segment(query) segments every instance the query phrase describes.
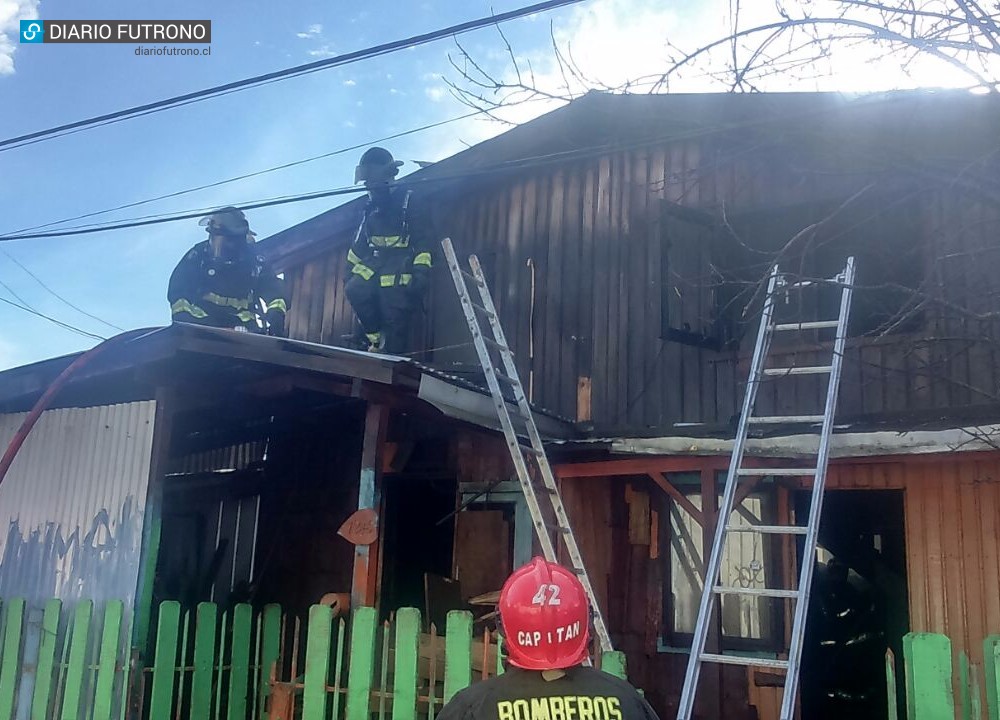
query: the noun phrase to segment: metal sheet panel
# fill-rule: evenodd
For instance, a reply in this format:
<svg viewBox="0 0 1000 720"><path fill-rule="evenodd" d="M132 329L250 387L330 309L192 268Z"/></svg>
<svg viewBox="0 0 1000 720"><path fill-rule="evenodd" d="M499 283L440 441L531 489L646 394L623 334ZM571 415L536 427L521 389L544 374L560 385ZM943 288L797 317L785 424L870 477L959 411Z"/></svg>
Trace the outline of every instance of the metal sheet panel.
<svg viewBox="0 0 1000 720"><path fill-rule="evenodd" d="M121 598L130 609L135 595L154 425L155 401L143 401L125 404L45 411L29 434L0 488L0 521L8 526L0 536L0 597L21 596L33 603L56 596L66 601L88 598L98 602ZM0 415L0 447L6 448L25 418L25 413Z"/></svg>

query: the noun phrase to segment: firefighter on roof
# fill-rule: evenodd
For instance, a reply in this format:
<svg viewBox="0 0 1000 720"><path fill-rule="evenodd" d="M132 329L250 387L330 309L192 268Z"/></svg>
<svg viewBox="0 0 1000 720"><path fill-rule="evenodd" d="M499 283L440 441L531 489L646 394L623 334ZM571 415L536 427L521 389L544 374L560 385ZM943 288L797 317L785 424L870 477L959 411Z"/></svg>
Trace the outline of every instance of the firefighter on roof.
<svg viewBox="0 0 1000 720"><path fill-rule="evenodd" d="M168 295L173 321L275 335L283 335L287 310L284 283L254 251L254 236L243 212L233 207L225 207L201 219L198 223L205 228L209 237L192 248L175 267L168 284Z"/></svg>
<svg viewBox="0 0 1000 720"><path fill-rule="evenodd" d="M578 578L564 567L536 557L527 565L515 571L501 590L499 610L510 668L503 675L476 683L456 694L437 716L438 720L608 720L657 720L656 714L642 696L626 682L602 671L581 666L588 656L589 607L584 589Z"/></svg>
<svg viewBox="0 0 1000 720"><path fill-rule="evenodd" d="M412 191L392 184L403 162L395 160L387 150L373 146L363 154L355 172L355 183L364 181L369 199L354 241L347 254L349 274L345 291L366 337L369 351L399 353L406 348L412 314L422 305L432 265L430 243L433 239L433 230L429 216L419 210L411 200Z"/></svg>

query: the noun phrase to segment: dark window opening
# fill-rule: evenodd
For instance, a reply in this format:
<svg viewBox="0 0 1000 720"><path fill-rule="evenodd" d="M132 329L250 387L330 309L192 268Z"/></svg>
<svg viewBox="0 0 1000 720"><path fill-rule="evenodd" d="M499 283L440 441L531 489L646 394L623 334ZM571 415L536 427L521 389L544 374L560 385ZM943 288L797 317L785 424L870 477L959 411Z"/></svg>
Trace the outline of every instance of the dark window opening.
<svg viewBox="0 0 1000 720"><path fill-rule="evenodd" d="M843 270L849 255L855 258L856 276L848 334L851 338L920 331L925 325L924 303L928 264L920 227L920 199L914 194L879 193L856 201L848 210L839 210L842 200L733 213L717 228L710 261L720 284L716 289L716 305L722 343L755 334L767 276L777 257L781 270L796 279L817 280L832 278ZM776 305L776 321L835 320L839 314L841 291L834 285L819 286L791 294L789 301Z"/></svg>
<svg viewBox="0 0 1000 720"><path fill-rule="evenodd" d="M725 340L717 298L718 284L713 276L711 264L711 248L716 222L713 216L705 212L664 201L661 205L660 230L660 334L662 340L719 351L724 346Z"/></svg>

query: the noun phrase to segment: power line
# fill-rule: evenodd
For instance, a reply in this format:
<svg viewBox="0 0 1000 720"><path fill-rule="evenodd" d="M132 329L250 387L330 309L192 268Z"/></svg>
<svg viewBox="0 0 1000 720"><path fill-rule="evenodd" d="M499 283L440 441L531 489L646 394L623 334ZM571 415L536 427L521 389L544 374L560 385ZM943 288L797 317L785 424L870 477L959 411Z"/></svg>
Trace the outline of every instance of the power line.
<svg viewBox="0 0 1000 720"><path fill-rule="evenodd" d="M43 319L70 331L97 340L104 340L108 338L92 333L70 324L61 321L31 308L0 296L0 302L19 309Z"/></svg>
<svg viewBox="0 0 1000 720"><path fill-rule="evenodd" d="M0 152L51 137L97 125L103 125L202 100L274 81L353 63L362 60L429 43L447 37L462 34L529 15L579 3L584 0L547 0L523 8L450 26L430 32L309 63L149 103L53 127L0 141Z"/></svg>
<svg viewBox="0 0 1000 720"><path fill-rule="evenodd" d="M46 291L66 305L76 311L112 329L124 332L124 328L120 327L84 310L67 299L58 293L47 284L26 266L10 253L5 250L0 249L3 254L29 276ZM8 288L7 288L14 296L18 300L25 305L29 305L24 300L20 298Z"/></svg>
<svg viewBox="0 0 1000 720"><path fill-rule="evenodd" d="M262 170L256 171L195 187L121 205L103 210L90 212L72 217L15 230L0 235L2 237L7 234L28 232L66 223L107 214L189 194L256 177L338 155L432 129L480 115L485 114L486 110L480 110L439 121L340 149L270 167Z"/></svg>
<svg viewBox="0 0 1000 720"><path fill-rule="evenodd" d="M505 161L471 171L427 178L403 179L398 183L410 187L478 178L505 172L511 172L597 157L610 152L623 152L655 146L665 141L678 142L758 126L766 127L774 123L774 117L765 117L756 119L702 127L685 132L669 132L658 135L651 135L629 143L608 142L583 148L577 148ZM152 225L202 217L209 209L173 214L165 214L115 223L106 223L50 232L0 235L0 242L73 236ZM364 189L352 186L264 200L237 205L240 209L247 210L326 198L340 195L364 193ZM828 113L828 108L808 109L783 119L802 119ZM885 103L892 98L880 98L856 101L842 110Z"/></svg>

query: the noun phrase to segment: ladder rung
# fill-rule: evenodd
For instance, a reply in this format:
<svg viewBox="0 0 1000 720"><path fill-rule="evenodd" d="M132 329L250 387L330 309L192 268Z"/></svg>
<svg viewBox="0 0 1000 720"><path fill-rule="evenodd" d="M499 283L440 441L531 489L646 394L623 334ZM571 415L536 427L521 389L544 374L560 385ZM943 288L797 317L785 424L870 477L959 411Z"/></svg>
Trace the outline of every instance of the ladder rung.
<svg viewBox="0 0 1000 720"><path fill-rule="evenodd" d="M777 525L741 525L739 526L727 526L727 532L738 532L781 535L806 535L808 528L801 526Z"/></svg>
<svg viewBox="0 0 1000 720"><path fill-rule="evenodd" d="M801 366L799 367L773 368L764 369L762 373L766 376L803 375L828 373L832 371L832 366Z"/></svg>
<svg viewBox="0 0 1000 720"><path fill-rule="evenodd" d="M496 342L495 341L485 337L481 338L485 344L503 353L509 353L511 349L506 346Z"/></svg>
<svg viewBox="0 0 1000 720"><path fill-rule="evenodd" d="M533 446L519 444L518 446L521 451L532 455L538 457L544 455L544 453L535 449Z"/></svg>
<svg viewBox="0 0 1000 720"><path fill-rule="evenodd" d="M748 420L751 424L775 424L788 423L792 424L801 423L822 423L825 417L821 415L805 415L797 416L791 415L789 416L767 416L749 417Z"/></svg>
<svg viewBox="0 0 1000 720"><path fill-rule="evenodd" d="M459 269L459 272L468 280L474 283L478 287L485 287L484 283L470 273L466 272L465 270Z"/></svg>
<svg viewBox="0 0 1000 720"><path fill-rule="evenodd" d="M495 319L496 315L484 307L475 303L470 301L470 305L471 305L473 309L483 314L490 319Z"/></svg>
<svg viewBox="0 0 1000 720"><path fill-rule="evenodd" d="M818 329L836 328L840 325L838 320L832 320L828 321L816 321L796 323L783 323L772 325L774 331L794 331Z"/></svg>
<svg viewBox="0 0 1000 720"><path fill-rule="evenodd" d="M505 374L494 368L493 372L496 377L502 381L506 382L512 386L520 386L520 382L518 379L510 377Z"/></svg>
<svg viewBox="0 0 1000 720"><path fill-rule="evenodd" d="M788 670L788 661L784 660L775 660L762 658L732 655L722 655L707 653L703 653L699 658L703 661L734 665L759 667L780 670Z"/></svg>
<svg viewBox="0 0 1000 720"><path fill-rule="evenodd" d="M722 595L742 595L775 598L798 598L800 593L794 590L775 589L767 588L744 588L724 586L715 586L714 593Z"/></svg>
<svg viewBox="0 0 1000 720"><path fill-rule="evenodd" d="M792 477L812 475L816 474L817 470L813 468L741 468L737 471L739 476L779 476Z"/></svg>

